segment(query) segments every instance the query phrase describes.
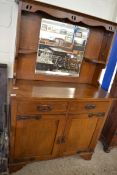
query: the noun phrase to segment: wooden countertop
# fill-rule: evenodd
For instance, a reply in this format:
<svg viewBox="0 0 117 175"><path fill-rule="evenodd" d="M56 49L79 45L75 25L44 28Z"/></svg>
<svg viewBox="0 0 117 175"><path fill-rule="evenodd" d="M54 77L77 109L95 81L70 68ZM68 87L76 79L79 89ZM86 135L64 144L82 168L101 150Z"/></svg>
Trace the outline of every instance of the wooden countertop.
<svg viewBox="0 0 117 175"><path fill-rule="evenodd" d="M15 86L12 86L12 83L10 83L10 96L14 98L18 97L19 98L32 98L36 99L40 98L47 99L75 99L88 98L92 98L96 99L98 98L102 98L101 100L108 98L109 94L101 88L97 88L91 85L85 84L66 83L58 82L37 81L18 80L17 81Z"/></svg>

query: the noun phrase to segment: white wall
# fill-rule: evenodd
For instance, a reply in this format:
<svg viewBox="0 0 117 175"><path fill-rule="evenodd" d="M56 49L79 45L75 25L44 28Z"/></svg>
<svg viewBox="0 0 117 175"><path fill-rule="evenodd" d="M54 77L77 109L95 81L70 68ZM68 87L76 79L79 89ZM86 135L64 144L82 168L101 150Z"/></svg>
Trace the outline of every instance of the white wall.
<svg viewBox="0 0 117 175"><path fill-rule="evenodd" d="M116 8L117 0L35 0L38 1L46 3L51 4L62 7L73 10L88 14L94 16L105 19L112 21L116 20L115 19Z"/></svg>
<svg viewBox="0 0 117 175"><path fill-rule="evenodd" d="M14 4L14 0L0 0L0 63L7 63L9 67L9 77L12 77L13 73L13 64L14 60L15 46L16 30L17 16L18 8L16 4L15 2Z"/></svg>
<svg viewBox="0 0 117 175"><path fill-rule="evenodd" d="M15 2L15 0L0 0L0 63L7 63L9 67L9 77L12 77L13 75L13 68L15 48L16 29L17 19L18 10L18 6ZM34 0L37 1L43 2L70 9L81 12L91 15L95 16L109 20L113 21L116 20L117 13L115 9L116 9L117 5L117 0L70 0L72 1L66 0Z"/></svg>

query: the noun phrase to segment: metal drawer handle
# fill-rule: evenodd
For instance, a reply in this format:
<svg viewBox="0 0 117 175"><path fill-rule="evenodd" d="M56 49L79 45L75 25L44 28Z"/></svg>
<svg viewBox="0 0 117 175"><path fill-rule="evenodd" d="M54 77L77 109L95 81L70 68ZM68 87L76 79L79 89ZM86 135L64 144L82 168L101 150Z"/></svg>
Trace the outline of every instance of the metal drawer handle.
<svg viewBox="0 0 117 175"><path fill-rule="evenodd" d="M17 116L16 119L19 120L29 120L34 119L35 120L39 120L43 117L40 115L36 116Z"/></svg>
<svg viewBox="0 0 117 175"><path fill-rule="evenodd" d="M94 116L94 113L89 113L88 116L90 118Z"/></svg>
<svg viewBox="0 0 117 175"><path fill-rule="evenodd" d="M90 118L95 116L100 117L101 117L105 116L105 112L100 112L98 113L90 113L89 112L88 117L90 117Z"/></svg>
<svg viewBox="0 0 117 175"><path fill-rule="evenodd" d="M96 105L92 104L86 104L85 107L85 109L95 109L96 107Z"/></svg>
<svg viewBox="0 0 117 175"><path fill-rule="evenodd" d="M52 106L46 105L39 105L41 106L37 106L37 110L41 112L47 112L52 110L53 109Z"/></svg>

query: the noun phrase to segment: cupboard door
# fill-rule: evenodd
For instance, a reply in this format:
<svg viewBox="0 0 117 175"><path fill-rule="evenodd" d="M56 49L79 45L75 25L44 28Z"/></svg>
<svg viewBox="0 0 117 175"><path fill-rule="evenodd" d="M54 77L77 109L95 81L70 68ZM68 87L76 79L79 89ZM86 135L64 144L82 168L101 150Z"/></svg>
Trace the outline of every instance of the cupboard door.
<svg viewBox="0 0 117 175"><path fill-rule="evenodd" d="M101 122L100 125L102 122L102 118L99 119L98 117L89 117L88 114L81 114L79 115L71 115L69 116L69 120L67 124L65 135L65 139L64 154L73 154L79 152L91 151L92 147L91 149L93 143L97 137L97 136L99 133L100 127L98 125L98 121L99 122ZM97 126L99 127L98 129Z"/></svg>
<svg viewBox="0 0 117 175"><path fill-rule="evenodd" d="M29 160L44 159L54 157L59 154L59 144L57 143L58 137L59 139L62 135L63 130L65 123L65 116L63 115L40 115L36 116L17 116L16 125L15 135L14 148L14 160L20 160L18 161L25 160Z"/></svg>

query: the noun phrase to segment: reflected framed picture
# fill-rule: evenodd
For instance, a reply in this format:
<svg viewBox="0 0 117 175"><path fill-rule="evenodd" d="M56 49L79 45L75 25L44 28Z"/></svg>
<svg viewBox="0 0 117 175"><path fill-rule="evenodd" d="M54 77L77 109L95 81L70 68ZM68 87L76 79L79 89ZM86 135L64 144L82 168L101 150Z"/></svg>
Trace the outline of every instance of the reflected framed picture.
<svg viewBox="0 0 117 175"><path fill-rule="evenodd" d="M52 26L47 26L47 31L53 32L52 31Z"/></svg>
<svg viewBox="0 0 117 175"><path fill-rule="evenodd" d="M74 35L76 35L76 37L82 38L82 32L78 32Z"/></svg>
<svg viewBox="0 0 117 175"><path fill-rule="evenodd" d="M41 26L41 30L46 31L47 31L47 25L46 24L42 24Z"/></svg>
<svg viewBox="0 0 117 175"><path fill-rule="evenodd" d="M65 39L66 42L72 43L72 38L74 37L70 36L66 36Z"/></svg>

